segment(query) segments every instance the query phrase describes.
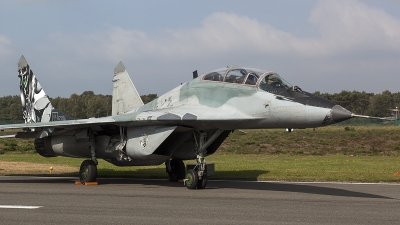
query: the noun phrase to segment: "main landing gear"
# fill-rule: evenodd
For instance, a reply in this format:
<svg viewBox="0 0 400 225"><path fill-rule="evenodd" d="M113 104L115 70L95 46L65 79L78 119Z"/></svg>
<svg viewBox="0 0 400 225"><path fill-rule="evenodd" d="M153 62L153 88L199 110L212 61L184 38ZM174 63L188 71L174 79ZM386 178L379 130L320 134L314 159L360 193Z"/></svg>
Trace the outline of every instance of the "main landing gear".
<svg viewBox="0 0 400 225"><path fill-rule="evenodd" d="M185 166L182 160L178 159L170 159L165 162L166 168L166 172L168 173L169 177L169 181L174 182L178 182L179 180L183 180L185 177Z"/></svg>
<svg viewBox="0 0 400 225"><path fill-rule="evenodd" d="M80 181L81 183L94 182L96 181L97 177L97 167L95 162L91 160L87 160L83 161L80 167L79 175Z"/></svg>
<svg viewBox="0 0 400 225"><path fill-rule="evenodd" d="M95 136L94 132L90 129L89 130L89 136L91 143L91 148L90 146L91 152L91 160L87 160L83 161L80 167L79 175L80 181L81 183L94 182L96 181L97 177L97 165L98 163L95 152L96 152L95 145Z"/></svg>

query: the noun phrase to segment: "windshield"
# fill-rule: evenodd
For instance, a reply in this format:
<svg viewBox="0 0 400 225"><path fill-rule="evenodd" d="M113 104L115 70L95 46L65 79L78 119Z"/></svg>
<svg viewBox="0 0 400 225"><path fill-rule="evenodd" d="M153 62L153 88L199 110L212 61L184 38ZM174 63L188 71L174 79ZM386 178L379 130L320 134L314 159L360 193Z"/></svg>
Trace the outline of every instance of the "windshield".
<svg viewBox="0 0 400 225"><path fill-rule="evenodd" d="M223 81L224 75L225 77L226 69L219 69L208 73L204 75L202 79L204 80L215 81Z"/></svg>

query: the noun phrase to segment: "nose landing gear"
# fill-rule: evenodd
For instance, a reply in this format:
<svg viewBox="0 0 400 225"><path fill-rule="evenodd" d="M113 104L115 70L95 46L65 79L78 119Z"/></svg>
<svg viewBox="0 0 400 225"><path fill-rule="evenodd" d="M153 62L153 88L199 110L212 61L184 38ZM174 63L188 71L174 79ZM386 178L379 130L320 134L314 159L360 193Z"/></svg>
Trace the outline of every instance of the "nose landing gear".
<svg viewBox="0 0 400 225"><path fill-rule="evenodd" d="M224 130L217 129L207 140L207 132L199 132L199 140L196 139L196 135L193 136L196 142L197 147L196 154L197 155L196 164L193 169L189 169L187 173L184 181L185 185L188 189L204 189L207 185L208 178L207 177L207 165L205 161L205 157L207 154L207 147L218 138L218 137Z"/></svg>

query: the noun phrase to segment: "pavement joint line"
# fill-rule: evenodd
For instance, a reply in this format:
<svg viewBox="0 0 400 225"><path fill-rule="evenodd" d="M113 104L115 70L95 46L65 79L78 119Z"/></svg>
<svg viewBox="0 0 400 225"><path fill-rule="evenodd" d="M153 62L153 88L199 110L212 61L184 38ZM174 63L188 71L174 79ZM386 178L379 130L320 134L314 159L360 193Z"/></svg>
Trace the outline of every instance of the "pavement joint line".
<svg viewBox="0 0 400 225"><path fill-rule="evenodd" d="M254 183L281 183L302 184L340 184L361 185L387 185L400 186L400 183L375 183L367 182L369 183L357 182L333 182L325 181L327 182L321 181L316 182L310 181L278 181L280 180L273 181L275 180L269 181L258 181L236 180L208 180L208 182L233 182ZM133 180L154 181L167 181L167 179L162 179L140 178L133 178L115 177L111 177L109 178L97 178L97 180L118 180L122 179ZM43 179L78 179L78 177L46 177L30 176L28 177ZM5 178L6 177L13 177L15 178L20 177L24 177L22 176L0 176L1 177Z"/></svg>
<svg viewBox="0 0 400 225"><path fill-rule="evenodd" d="M367 183L359 182L327 182L329 181L324 182L318 181L320 182L306 181L253 181L235 180L207 180L211 182L213 181L222 182L234 182L253 183L277 183L304 184L341 184L360 185L387 185L400 186L400 183L377 183L365 182Z"/></svg>
<svg viewBox="0 0 400 225"><path fill-rule="evenodd" d="M0 205L0 209L37 209L42 207L44 206L30 206L14 205Z"/></svg>

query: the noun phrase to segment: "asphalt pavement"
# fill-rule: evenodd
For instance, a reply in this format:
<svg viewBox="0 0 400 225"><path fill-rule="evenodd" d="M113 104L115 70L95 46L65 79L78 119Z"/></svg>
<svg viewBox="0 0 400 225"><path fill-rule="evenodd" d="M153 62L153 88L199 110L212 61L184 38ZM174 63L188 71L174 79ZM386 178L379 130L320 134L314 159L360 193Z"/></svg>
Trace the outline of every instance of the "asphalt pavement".
<svg viewBox="0 0 400 225"><path fill-rule="evenodd" d="M95 186L74 185L74 181L78 178L39 177L21 176L0 176L0 224L165 224L322 224L400 224L400 184L313 183L281 182L209 181L207 188L203 190L190 190L184 187L182 183L172 183L165 180L125 179L99 179L99 185Z"/></svg>

